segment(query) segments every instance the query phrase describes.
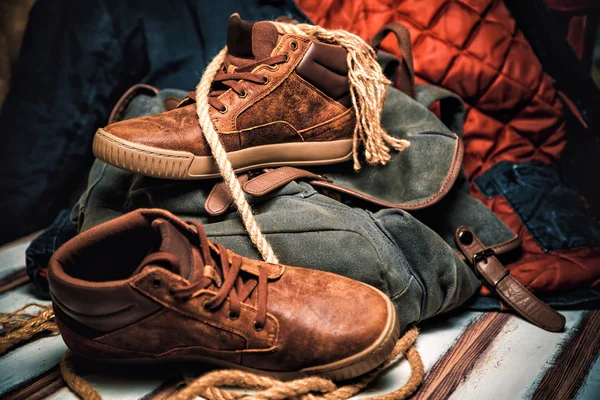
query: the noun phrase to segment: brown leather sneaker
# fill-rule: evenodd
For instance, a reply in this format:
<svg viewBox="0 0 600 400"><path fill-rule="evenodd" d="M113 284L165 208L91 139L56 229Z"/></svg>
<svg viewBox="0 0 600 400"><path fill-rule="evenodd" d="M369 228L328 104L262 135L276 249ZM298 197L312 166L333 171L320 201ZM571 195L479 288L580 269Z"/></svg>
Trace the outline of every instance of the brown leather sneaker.
<svg viewBox="0 0 600 400"><path fill-rule="evenodd" d="M289 34L281 35L273 23L265 21L255 23L243 21L235 13L229 20L227 40L228 51L222 70L215 78L209 100L211 118L235 171L239 172L256 168L284 165L319 165L341 162L351 158L355 118L350 97L346 51L343 47L322 43L305 36ZM220 176L198 122L194 92L174 110L154 116L137 118L112 124L98 130L94 139L93 150L96 157L116 167L150 176L174 179L200 179Z"/></svg>
<svg viewBox="0 0 600 400"><path fill-rule="evenodd" d="M108 360L190 359L221 366L257 370L285 378L306 374L319 374L338 380L359 376L377 367L389 356L399 336L399 326L393 304L383 293L368 285L326 272L266 263L244 258L207 239L202 226L196 222L185 222L162 210L138 210L91 229L75 237L56 252L49 264L49 283L59 328L65 342L74 353L89 358Z"/></svg>

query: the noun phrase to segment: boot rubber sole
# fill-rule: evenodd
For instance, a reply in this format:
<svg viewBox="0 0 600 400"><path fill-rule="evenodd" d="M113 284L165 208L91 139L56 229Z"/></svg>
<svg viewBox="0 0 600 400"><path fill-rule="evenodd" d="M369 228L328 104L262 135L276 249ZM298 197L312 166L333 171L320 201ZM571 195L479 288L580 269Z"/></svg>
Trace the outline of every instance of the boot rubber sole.
<svg viewBox="0 0 600 400"><path fill-rule="evenodd" d="M119 138L100 128L95 135L93 143L93 153L99 159L118 168L148 176L159 178L181 180L196 180L220 177L218 166L212 156L197 156L190 152L162 149L135 143ZM226 153L236 173L242 172L254 169L284 166L311 166L335 164L349 160L352 156L352 139L323 142L298 142L274 144L253 147Z"/></svg>
<svg viewBox="0 0 600 400"><path fill-rule="evenodd" d="M299 371L279 371L263 370L245 366L231 362L208 356L188 355L171 355L167 354L154 357L114 358L109 359L92 357L88 355L78 355L76 351L72 351L78 356L88 360L100 363L106 366L115 365L151 365L169 363L188 363L214 366L223 368L243 370L261 375L271 376L283 380L289 380L314 375L326 377L335 381L349 380L367 373L384 363L392 352L400 336L400 327L395 309L391 301L385 294L376 289L383 298L385 298L388 310L388 316L386 325L379 337L367 348L358 353L346 358L328 364L306 368ZM80 336L77 340L82 343L89 342L89 340ZM71 331L68 337L79 336ZM306 349L295 349L300 352Z"/></svg>

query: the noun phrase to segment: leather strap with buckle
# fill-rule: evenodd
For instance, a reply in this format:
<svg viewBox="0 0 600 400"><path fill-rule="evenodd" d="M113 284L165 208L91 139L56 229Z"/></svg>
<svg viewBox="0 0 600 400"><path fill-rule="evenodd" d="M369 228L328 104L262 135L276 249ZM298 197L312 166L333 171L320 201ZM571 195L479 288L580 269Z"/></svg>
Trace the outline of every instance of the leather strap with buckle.
<svg viewBox="0 0 600 400"><path fill-rule="evenodd" d="M565 318L538 298L513 277L510 273L501 263L497 257L495 251L483 245L479 239L471 229L463 226L457 229L455 239L458 247L473 267L477 276L481 279L486 286L500 298L502 302L524 318L539 327L552 332L558 332L563 330L565 323Z"/></svg>

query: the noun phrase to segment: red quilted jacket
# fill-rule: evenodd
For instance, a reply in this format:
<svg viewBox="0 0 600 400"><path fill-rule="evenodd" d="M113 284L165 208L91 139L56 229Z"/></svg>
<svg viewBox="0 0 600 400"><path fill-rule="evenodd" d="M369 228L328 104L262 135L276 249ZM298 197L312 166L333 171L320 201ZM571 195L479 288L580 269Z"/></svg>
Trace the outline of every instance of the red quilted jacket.
<svg viewBox="0 0 600 400"><path fill-rule="evenodd" d="M297 0L298 4L314 22L327 28L349 30L368 40L386 23L394 21L403 23L410 30L417 82L435 84L454 91L464 99L467 107L464 135L465 154L464 167L471 181L501 161L522 162L535 160L547 164L557 164L566 145L564 109L551 79L545 72L530 46L501 0ZM508 268L529 288L538 293L550 293L594 286L600 284L600 251L582 248L565 251L544 252L529 232L504 197L485 198L472 183L471 194L481 200L513 230L523 237L523 255ZM390 36L383 42L382 49L400 55L394 38Z"/></svg>

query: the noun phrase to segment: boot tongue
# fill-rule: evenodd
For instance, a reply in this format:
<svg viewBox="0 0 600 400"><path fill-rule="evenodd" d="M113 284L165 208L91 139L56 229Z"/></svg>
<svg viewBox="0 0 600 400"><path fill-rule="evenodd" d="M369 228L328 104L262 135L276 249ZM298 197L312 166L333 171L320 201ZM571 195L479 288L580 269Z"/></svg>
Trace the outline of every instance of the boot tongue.
<svg viewBox="0 0 600 400"><path fill-rule="evenodd" d="M190 279L193 271L193 257L189 241L176 227L166 220L162 219L157 219L152 222L152 226L159 235L160 235L161 243L158 251L163 252L170 253L176 256L179 261L179 265L172 266L172 272L180 275L186 279Z"/></svg>
<svg viewBox="0 0 600 400"><path fill-rule="evenodd" d="M237 13L231 16L228 23L227 40L228 53L231 57L231 63L237 66L242 60L234 60L237 58L246 59L246 61L254 61L269 57L277 44L279 36L276 26L272 23L267 21L255 22L243 21Z"/></svg>

